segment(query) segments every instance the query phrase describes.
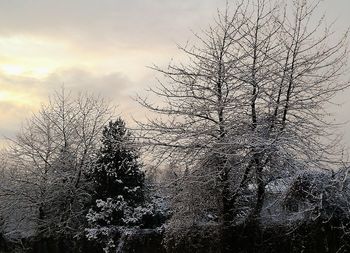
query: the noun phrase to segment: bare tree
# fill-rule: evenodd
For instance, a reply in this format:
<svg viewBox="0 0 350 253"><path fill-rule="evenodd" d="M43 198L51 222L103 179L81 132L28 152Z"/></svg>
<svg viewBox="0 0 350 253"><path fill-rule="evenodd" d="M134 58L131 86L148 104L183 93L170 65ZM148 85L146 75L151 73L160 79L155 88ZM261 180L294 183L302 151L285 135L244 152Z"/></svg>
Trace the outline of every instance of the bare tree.
<svg viewBox="0 0 350 253"><path fill-rule="evenodd" d="M103 127L112 117L113 109L106 100L101 97L83 93L76 95L67 93L63 88L61 92L56 92L47 105L42 106L41 110L26 122L21 131L13 141L7 153L9 163L5 173L5 180L9 183L1 185L1 194L6 197L9 202L16 203L6 208L13 212L13 208L21 206L22 216L17 219L23 219L31 225L37 235L48 236L60 234L71 235L79 230L83 219L84 205L89 198L87 191L87 186L84 181L83 172L89 169L93 162L101 132Z"/></svg>
<svg viewBox="0 0 350 253"><path fill-rule="evenodd" d="M257 218L263 206L266 183L278 177L286 177L298 170L309 169L332 169L337 161L334 151L335 143L334 126L327 121L327 107L336 93L348 87L349 83L344 77L347 60L347 32L339 38L325 22L324 17L318 20L313 17L320 2L313 3L303 0L296 0L286 3L275 1L260 0L252 2L239 1L233 8L227 7L224 12L219 12L215 24L200 35L196 35L198 43L192 47L181 47L182 52L188 56L188 61L183 64L170 64L166 70L155 66L154 69L164 75L164 81L159 81L159 86L150 92L158 97L158 105L140 97L138 101L145 107L160 116L140 124L144 143L158 159L171 159L187 168L188 173L194 177L185 184L214 180L214 187L218 189L219 212L224 222L232 222L234 209L238 194L247 188L250 181L255 191L255 202L250 217ZM199 178L198 171L204 171Z"/></svg>

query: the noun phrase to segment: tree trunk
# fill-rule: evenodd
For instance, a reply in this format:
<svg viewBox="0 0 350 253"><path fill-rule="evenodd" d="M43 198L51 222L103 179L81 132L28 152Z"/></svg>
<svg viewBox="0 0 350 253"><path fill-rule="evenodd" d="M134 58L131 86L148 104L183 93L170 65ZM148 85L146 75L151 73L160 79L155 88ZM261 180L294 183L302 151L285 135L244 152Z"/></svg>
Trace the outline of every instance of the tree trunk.
<svg viewBox="0 0 350 253"><path fill-rule="evenodd" d="M265 196L265 185L262 171L263 169L261 154L257 154L255 155L254 156L254 160L256 168L255 167L256 176L257 196L257 198L255 206L251 214L250 218L252 221L256 221L256 220L259 216L263 207Z"/></svg>

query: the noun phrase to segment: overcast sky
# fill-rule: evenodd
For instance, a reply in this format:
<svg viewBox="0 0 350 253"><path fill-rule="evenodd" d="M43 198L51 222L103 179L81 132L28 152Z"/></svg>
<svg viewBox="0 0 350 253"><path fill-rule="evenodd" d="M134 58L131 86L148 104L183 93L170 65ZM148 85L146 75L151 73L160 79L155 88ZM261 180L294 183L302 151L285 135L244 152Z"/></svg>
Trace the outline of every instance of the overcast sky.
<svg viewBox="0 0 350 253"><path fill-rule="evenodd" d="M128 119L132 115L140 118L140 110L130 97L143 92L146 88L155 84L156 73L146 67L154 64L165 65L173 58L179 57L176 43L182 44L192 39L191 30L197 31L208 26L212 21L217 8L224 6L226 0L0 0L0 135L11 137L19 129L21 122L33 112L35 112L53 90L60 88L64 84L66 88L81 89L88 89L108 95L119 107L119 112ZM336 28L340 32L350 25L350 0L325 0L320 12L326 10L330 19L338 18ZM345 102L350 96L350 91L343 94L341 100L346 103L340 109L337 118L341 120L350 120L350 102ZM350 145L350 134L345 134L345 140ZM350 122L343 130L350 129Z"/></svg>

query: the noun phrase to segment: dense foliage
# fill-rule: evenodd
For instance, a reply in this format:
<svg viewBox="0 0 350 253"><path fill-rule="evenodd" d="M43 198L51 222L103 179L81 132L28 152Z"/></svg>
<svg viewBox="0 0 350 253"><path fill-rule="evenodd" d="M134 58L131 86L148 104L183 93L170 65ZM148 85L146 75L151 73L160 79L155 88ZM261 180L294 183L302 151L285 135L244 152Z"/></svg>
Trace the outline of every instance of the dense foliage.
<svg viewBox="0 0 350 253"><path fill-rule="evenodd" d="M97 155L97 160L89 175L93 183L94 190L93 195L95 200L99 199L116 198L122 195L130 206L136 206L143 202L144 198L144 173L139 162L139 158L130 133L127 129L123 120L120 118L113 122L109 122L109 125L104 128L102 134L101 143L102 145Z"/></svg>

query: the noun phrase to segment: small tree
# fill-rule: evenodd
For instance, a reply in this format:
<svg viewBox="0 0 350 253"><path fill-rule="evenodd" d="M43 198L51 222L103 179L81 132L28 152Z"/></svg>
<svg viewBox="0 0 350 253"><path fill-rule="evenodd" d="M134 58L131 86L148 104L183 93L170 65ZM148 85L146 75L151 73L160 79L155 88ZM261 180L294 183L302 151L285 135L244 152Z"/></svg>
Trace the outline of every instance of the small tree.
<svg viewBox="0 0 350 253"><path fill-rule="evenodd" d="M124 121L119 118L104 128L101 141L102 145L95 165L88 175L93 185L93 201L96 202L90 210L87 216L89 227L87 230L87 238L97 241L105 246L104 250L107 252L116 247L115 243L120 237L126 227L138 225L142 218L142 212L146 212L141 207L144 201L144 173L141 169L141 164L138 162L139 158L136 150L133 145L130 132L126 129Z"/></svg>
<svg viewBox="0 0 350 253"><path fill-rule="evenodd" d="M143 202L144 172L140 170L141 166L137 152L133 145L130 133L126 128L123 120L120 118L113 122L109 122L109 125L104 128L101 141L102 145L98 154L96 165L93 168L89 175L93 182L95 200L97 199L116 198L121 195L126 199L129 205L135 206Z"/></svg>

